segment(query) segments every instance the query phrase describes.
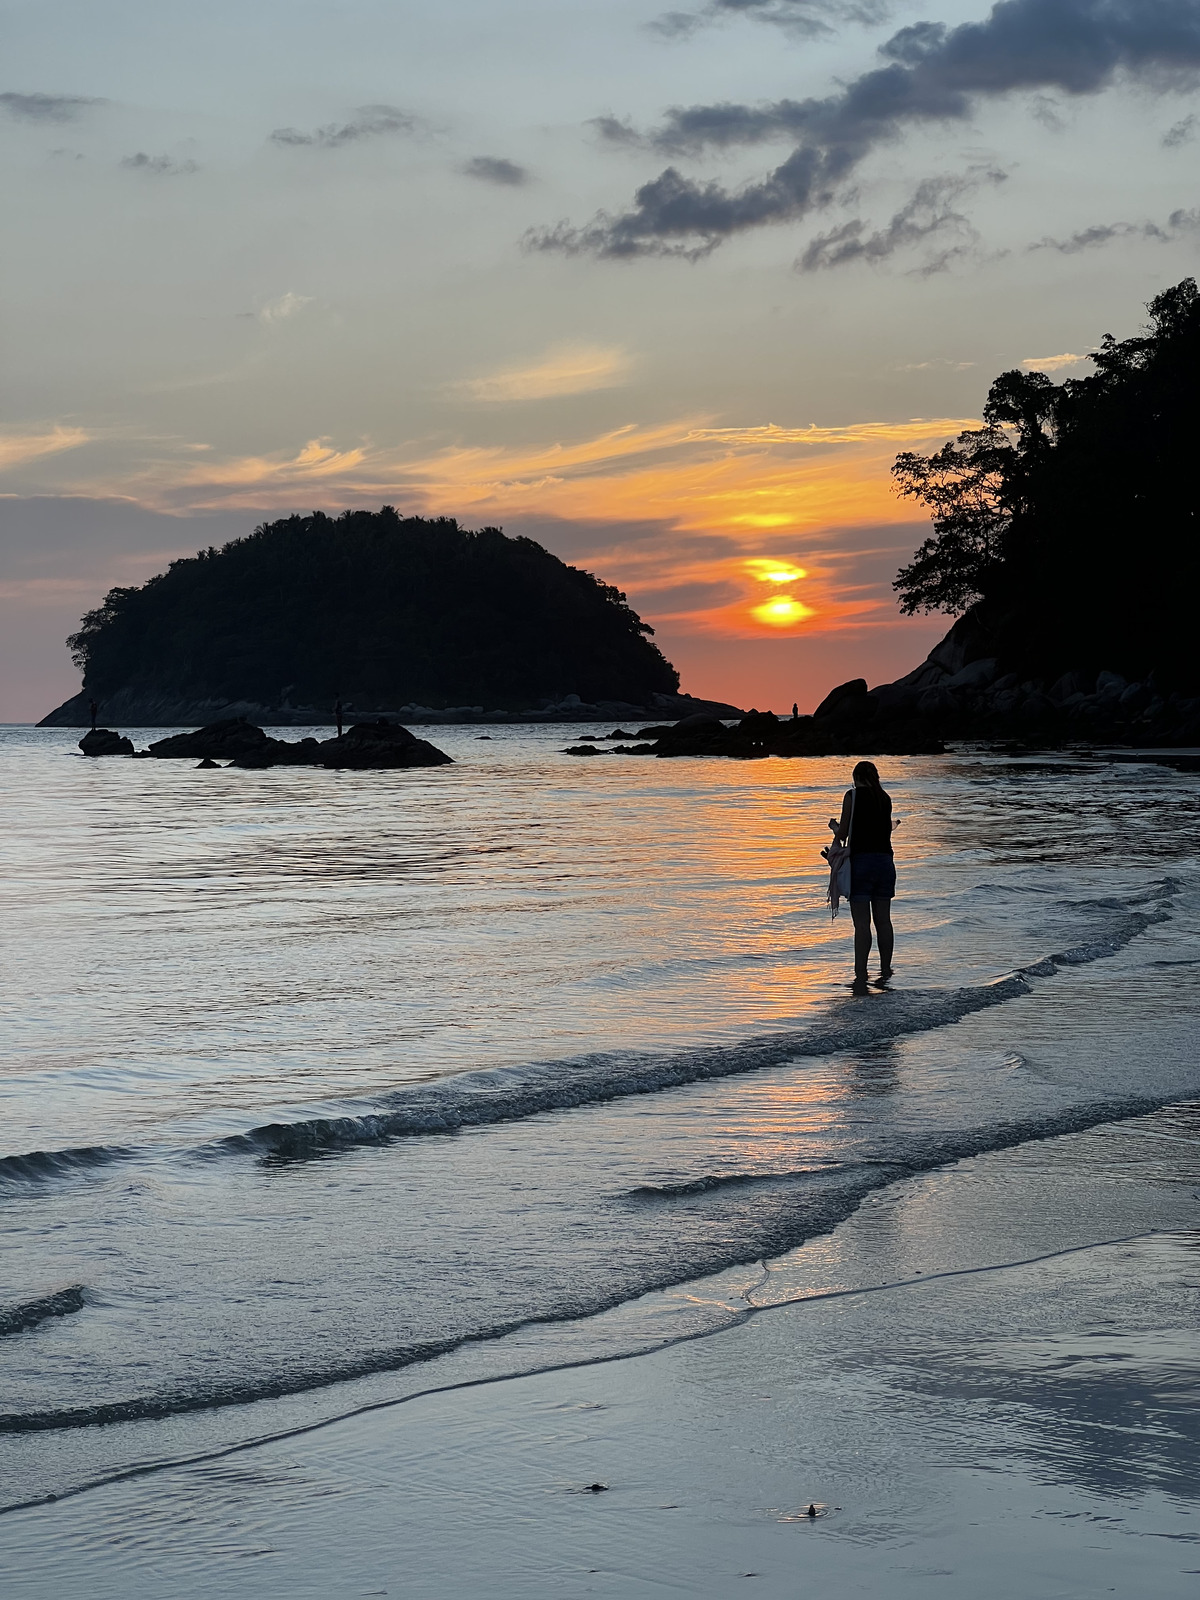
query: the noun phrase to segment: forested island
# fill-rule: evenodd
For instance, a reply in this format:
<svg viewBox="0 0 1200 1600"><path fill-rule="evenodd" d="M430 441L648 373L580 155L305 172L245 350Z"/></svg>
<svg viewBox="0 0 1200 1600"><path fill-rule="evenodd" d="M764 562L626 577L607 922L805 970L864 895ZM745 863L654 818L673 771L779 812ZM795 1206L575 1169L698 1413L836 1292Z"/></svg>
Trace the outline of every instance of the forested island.
<svg viewBox="0 0 1200 1600"><path fill-rule="evenodd" d="M328 722L339 700L351 721L386 710L411 721L434 720L448 712L473 715L589 710L600 716L687 712L693 703L678 695L679 677L621 591L560 560L529 537L509 537L493 526L470 532L452 518L405 517L387 505L380 510L294 516L263 525L248 536L177 562L139 587L113 588L68 642L84 678L82 691L45 719L43 725L87 726L93 700L107 722L141 726L192 725L240 715L262 724Z"/></svg>

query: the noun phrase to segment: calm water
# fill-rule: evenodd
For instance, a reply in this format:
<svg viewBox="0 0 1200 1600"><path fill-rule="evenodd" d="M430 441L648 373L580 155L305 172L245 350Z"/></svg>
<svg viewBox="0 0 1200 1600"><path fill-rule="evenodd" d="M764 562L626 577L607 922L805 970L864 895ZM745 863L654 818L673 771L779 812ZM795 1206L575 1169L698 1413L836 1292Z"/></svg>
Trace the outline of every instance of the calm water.
<svg viewBox="0 0 1200 1600"><path fill-rule="evenodd" d="M819 850L847 779L846 761L574 760L559 753L578 729L432 729L455 766L403 773L199 771L189 762L84 761L64 730L0 731L4 977L0 1039L0 1199L5 1219L0 1318L2 1504L63 1491L116 1470L302 1425L455 1374L518 1369L595 1348L640 1348L721 1308L665 1302L654 1291L772 1256L833 1225L875 1188L962 1155L1188 1098L1200 1091L1194 1054L1200 909L1200 780L1161 768L967 754L881 762L900 817L895 992L850 997L849 917L830 925ZM38 1318L47 1297L66 1291L65 1315Z"/></svg>

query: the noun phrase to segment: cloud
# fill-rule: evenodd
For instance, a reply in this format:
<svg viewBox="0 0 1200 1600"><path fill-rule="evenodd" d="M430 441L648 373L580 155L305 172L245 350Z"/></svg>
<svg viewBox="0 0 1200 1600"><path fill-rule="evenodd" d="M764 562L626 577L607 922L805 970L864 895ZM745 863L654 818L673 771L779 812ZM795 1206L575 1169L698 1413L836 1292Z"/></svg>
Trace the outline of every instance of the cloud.
<svg viewBox="0 0 1200 1600"><path fill-rule="evenodd" d="M89 442L91 435L82 428L56 425L45 431L14 430L0 432L0 471L8 470L44 456L72 449Z"/></svg>
<svg viewBox="0 0 1200 1600"><path fill-rule="evenodd" d="M269 137L271 142L286 146L313 146L325 148L335 148L364 139L382 135L414 133L418 127L417 118L395 107L383 103L359 107L352 120L343 124L327 124L308 133L289 127L274 130Z"/></svg>
<svg viewBox="0 0 1200 1600"><path fill-rule="evenodd" d="M24 94L13 92L0 93L0 103L13 117L36 122L64 123L76 119L85 109L108 103L102 99L72 95L53 95L42 93Z"/></svg>
<svg viewBox="0 0 1200 1600"><path fill-rule="evenodd" d="M295 317L308 305L312 303L314 297L301 295L292 291L287 291L275 300L266 302L257 312L258 319L268 325L277 324Z"/></svg>
<svg viewBox="0 0 1200 1600"><path fill-rule="evenodd" d="M1179 208L1172 212L1164 225L1149 221L1134 223L1123 221L1093 226L1080 230L1064 239L1046 237L1028 246L1029 251L1049 249L1068 255L1079 253L1084 250L1105 245L1116 240L1134 237L1164 243L1170 242L1184 232L1190 232L1200 227L1200 210Z"/></svg>
<svg viewBox="0 0 1200 1600"><path fill-rule="evenodd" d="M1021 358L1021 365L1031 370L1046 372L1054 372L1070 366L1077 365L1088 359L1087 355L1079 355L1072 353L1063 353L1053 356Z"/></svg>
<svg viewBox="0 0 1200 1600"><path fill-rule="evenodd" d="M201 169L193 160L178 161L168 155L151 156L144 152L137 152L136 154L123 158L120 163L123 168L159 175L185 175L195 173Z"/></svg>
<svg viewBox="0 0 1200 1600"><path fill-rule="evenodd" d="M1005 181L1006 174L993 168L984 172L924 179L906 205L895 213L886 227L870 234L861 220L853 219L811 241L796 264L801 271L809 272L859 261L880 262L900 250L936 237L949 235L956 239L928 258L920 271L927 274L945 269L953 258L967 252L979 237L967 218L954 208L954 202L986 182L994 184Z"/></svg>
<svg viewBox="0 0 1200 1600"><path fill-rule="evenodd" d="M696 12L668 11L647 25L650 31L668 39L688 38L705 26L734 17L744 17L774 25L799 38L825 37L833 33L837 24L850 23L877 25L886 19L891 7L887 0L709 0L708 4Z"/></svg>
<svg viewBox="0 0 1200 1600"><path fill-rule="evenodd" d="M465 175L500 186L525 186L530 180L530 174L527 169L507 159L487 156L477 156L464 163L461 170Z"/></svg>
<svg viewBox="0 0 1200 1600"><path fill-rule="evenodd" d="M830 200L836 188L875 147L899 138L908 127L966 122L979 102L1020 91L1055 91L1068 97L1098 93L1121 75L1155 91L1193 81L1200 70L1200 0L1000 0L984 20L956 25L922 21L901 29L880 48L884 64L855 78L832 96L748 106L729 102L672 109L643 143L670 153L686 154L785 139L795 142L791 155L765 177L733 190L714 179L691 178L672 165L636 190L632 207L619 214L601 213L580 228L566 222L526 234L525 247L618 259L660 254L697 260L739 231L801 218ZM600 131L628 142L627 126L609 118Z"/></svg>
<svg viewBox="0 0 1200 1600"><path fill-rule="evenodd" d="M450 386L453 391L469 399L484 402L512 402L585 393L617 386L626 380L632 365L628 356L622 349L585 345L566 345L553 348L543 359L531 365L461 381Z"/></svg>
<svg viewBox="0 0 1200 1600"><path fill-rule="evenodd" d="M1194 135L1198 120L1196 114L1189 114L1175 124L1162 136L1161 143L1164 148L1176 148L1190 141Z"/></svg>

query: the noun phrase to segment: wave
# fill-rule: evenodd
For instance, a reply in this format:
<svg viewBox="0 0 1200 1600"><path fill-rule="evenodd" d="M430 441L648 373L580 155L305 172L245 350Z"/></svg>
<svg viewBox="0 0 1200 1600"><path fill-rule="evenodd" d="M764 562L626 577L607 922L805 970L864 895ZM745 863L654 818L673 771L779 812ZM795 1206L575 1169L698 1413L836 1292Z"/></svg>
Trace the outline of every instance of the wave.
<svg viewBox="0 0 1200 1600"><path fill-rule="evenodd" d="M822 1165L772 1173L740 1173L709 1175L674 1183L640 1185L627 1192L625 1199L650 1200L684 1198L736 1188L759 1186L775 1186L799 1182L807 1178L822 1177L846 1168L842 1163L827 1163Z"/></svg>
<svg viewBox="0 0 1200 1600"><path fill-rule="evenodd" d="M971 1129L911 1136L896 1143L893 1156L825 1173L828 1183L777 1184L777 1204L768 1211L739 1215L729 1238L694 1257L682 1258L638 1285L639 1294L779 1255L831 1230L855 1211L868 1194L912 1175L977 1155L1150 1113L1167 1102L1162 1098L1132 1097L1123 1100L1088 1103L1040 1118L1028 1118ZM464 1347L500 1339L525 1327L596 1315L631 1298L628 1284L538 1314L483 1326L454 1337L403 1344L357 1357L244 1381L210 1383L94 1405L0 1413L0 1436L65 1430L145 1420L282 1398L416 1365Z"/></svg>
<svg viewBox="0 0 1200 1600"><path fill-rule="evenodd" d="M264 1125L225 1141L230 1146L253 1149L271 1160L302 1160L342 1145L383 1142L391 1138L448 1132L667 1090L697 1082L756 1071L793 1061L871 1047L901 1036L948 1026L973 1013L1033 992L1031 980L1110 957L1149 926L1170 919L1162 905L1148 912L1121 906L1102 937L1054 954L993 982L950 990L884 991L838 1005L829 1018L804 1030L754 1038L738 1044L651 1056L613 1053L458 1076L443 1083L395 1093L371 1113ZM1174 888L1169 879L1160 893Z"/></svg>
<svg viewBox="0 0 1200 1600"><path fill-rule="evenodd" d="M1108 927L1090 942L1056 953L989 983L948 990L880 991L832 1006L825 1019L801 1030L751 1038L741 1043L659 1054L616 1052L459 1074L440 1082L395 1091L380 1098L370 1111L268 1123L190 1151L194 1158L246 1152L273 1163L313 1159L349 1146L385 1143L396 1138L448 1133L664 1091L694 1083L763 1070L803 1059L874 1047L898 1037L948 1026L971 1014L1032 993L1032 981L1111 956L1150 926L1171 919L1166 904L1180 886L1168 877L1130 901L1089 901L1087 909L1108 911ZM137 1150L114 1146L0 1157L0 1184L62 1177L139 1155ZM1152 899L1160 902L1151 910L1132 909Z"/></svg>
<svg viewBox="0 0 1200 1600"><path fill-rule="evenodd" d="M82 1310L84 1303L84 1285L72 1285L34 1299L6 1307L0 1306L0 1337L25 1331L52 1317L60 1317Z"/></svg>
<svg viewBox="0 0 1200 1600"><path fill-rule="evenodd" d="M136 1148L123 1146L90 1146L51 1151L36 1151L0 1157L0 1184L37 1183L70 1176L133 1158L140 1153Z"/></svg>

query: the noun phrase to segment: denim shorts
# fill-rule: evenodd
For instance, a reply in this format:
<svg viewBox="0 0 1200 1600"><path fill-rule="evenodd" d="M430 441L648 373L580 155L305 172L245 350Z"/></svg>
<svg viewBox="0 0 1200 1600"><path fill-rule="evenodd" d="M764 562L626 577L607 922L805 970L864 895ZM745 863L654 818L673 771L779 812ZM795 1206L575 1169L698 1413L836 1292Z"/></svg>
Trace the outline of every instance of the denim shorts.
<svg viewBox="0 0 1200 1600"><path fill-rule="evenodd" d="M851 856L851 888L849 897L851 901L870 901L894 898L896 886L896 870L892 854L883 852L863 852Z"/></svg>

